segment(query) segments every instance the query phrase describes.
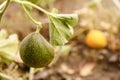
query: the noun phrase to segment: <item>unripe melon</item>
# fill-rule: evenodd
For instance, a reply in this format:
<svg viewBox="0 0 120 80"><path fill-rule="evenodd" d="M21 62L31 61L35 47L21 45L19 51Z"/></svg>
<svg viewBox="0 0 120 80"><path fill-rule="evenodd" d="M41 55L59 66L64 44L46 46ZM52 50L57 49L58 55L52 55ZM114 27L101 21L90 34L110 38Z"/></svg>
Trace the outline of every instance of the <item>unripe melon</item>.
<svg viewBox="0 0 120 80"><path fill-rule="evenodd" d="M21 43L20 50L20 54L21 58L26 65L30 67L33 67L38 68L47 66L53 59L54 57L54 50L52 46L45 40L47 39L44 39L42 35L38 33L34 32L30 34L26 37L25 37Z"/></svg>

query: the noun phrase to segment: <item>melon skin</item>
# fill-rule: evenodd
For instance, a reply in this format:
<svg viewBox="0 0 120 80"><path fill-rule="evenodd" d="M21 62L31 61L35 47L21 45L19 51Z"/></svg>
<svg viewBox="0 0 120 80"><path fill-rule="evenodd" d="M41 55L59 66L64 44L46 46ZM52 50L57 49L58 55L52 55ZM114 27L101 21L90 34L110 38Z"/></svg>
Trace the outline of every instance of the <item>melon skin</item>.
<svg viewBox="0 0 120 80"><path fill-rule="evenodd" d="M42 35L38 33L34 32L30 34L26 37L25 37L21 43L20 50L20 56L23 61L26 65L30 67L39 68L43 67L48 66L49 62L50 64L54 57L54 50L52 46L45 40L47 39L44 39Z"/></svg>

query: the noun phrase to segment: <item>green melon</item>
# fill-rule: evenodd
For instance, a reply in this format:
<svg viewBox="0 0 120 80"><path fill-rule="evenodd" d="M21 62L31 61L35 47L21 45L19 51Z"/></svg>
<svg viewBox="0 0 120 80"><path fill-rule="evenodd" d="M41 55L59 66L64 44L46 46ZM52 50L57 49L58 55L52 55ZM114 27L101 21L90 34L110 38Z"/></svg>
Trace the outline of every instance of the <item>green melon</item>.
<svg viewBox="0 0 120 80"><path fill-rule="evenodd" d="M38 33L34 32L30 34L26 37L25 37L21 43L20 50L20 54L21 58L26 65L30 67L33 67L38 68L47 66L53 59L54 57L54 50L52 46L45 40L47 39L44 39L42 35Z"/></svg>

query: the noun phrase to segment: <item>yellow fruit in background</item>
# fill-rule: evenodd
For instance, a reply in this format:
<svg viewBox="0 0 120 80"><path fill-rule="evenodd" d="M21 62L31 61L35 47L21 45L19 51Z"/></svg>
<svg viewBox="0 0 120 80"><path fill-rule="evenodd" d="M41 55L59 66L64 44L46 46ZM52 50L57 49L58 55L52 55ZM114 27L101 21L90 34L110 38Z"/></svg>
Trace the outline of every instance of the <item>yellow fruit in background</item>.
<svg viewBox="0 0 120 80"><path fill-rule="evenodd" d="M103 48L107 46L107 39L105 35L104 35L102 31L98 30L90 30L87 35L85 41L86 45L90 47L91 48L99 49Z"/></svg>

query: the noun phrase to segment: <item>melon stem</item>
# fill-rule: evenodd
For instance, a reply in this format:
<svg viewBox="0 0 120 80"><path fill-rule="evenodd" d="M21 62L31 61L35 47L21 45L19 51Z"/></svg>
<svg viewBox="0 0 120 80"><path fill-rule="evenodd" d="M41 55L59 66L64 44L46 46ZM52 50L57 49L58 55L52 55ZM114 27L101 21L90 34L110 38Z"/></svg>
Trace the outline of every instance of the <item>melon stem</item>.
<svg viewBox="0 0 120 80"><path fill-rule="evenodd" d="M37 26L36 33L39 33L42 27L42 24Z"/></svg>

